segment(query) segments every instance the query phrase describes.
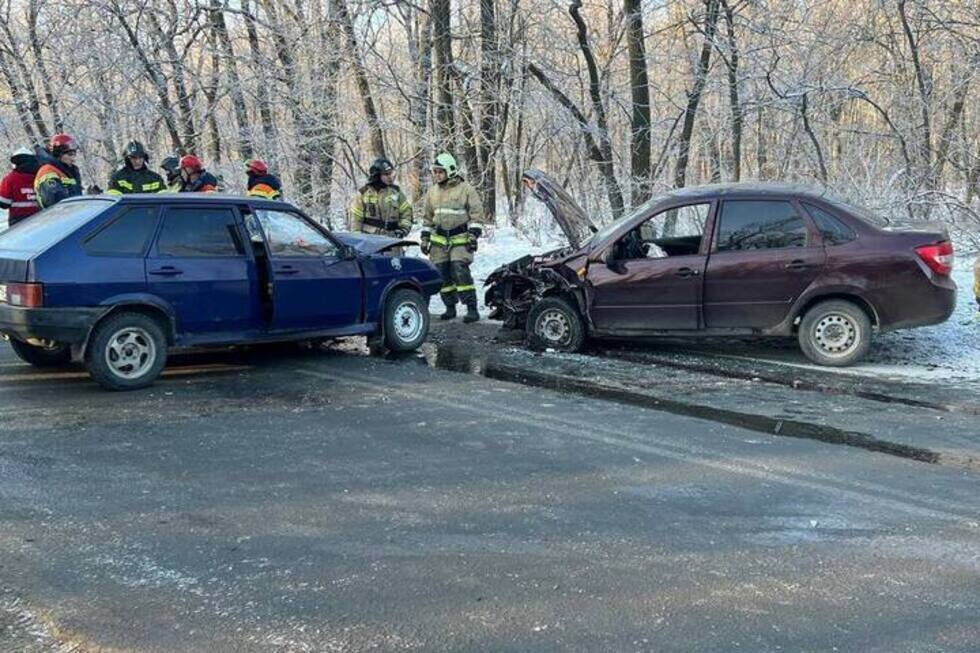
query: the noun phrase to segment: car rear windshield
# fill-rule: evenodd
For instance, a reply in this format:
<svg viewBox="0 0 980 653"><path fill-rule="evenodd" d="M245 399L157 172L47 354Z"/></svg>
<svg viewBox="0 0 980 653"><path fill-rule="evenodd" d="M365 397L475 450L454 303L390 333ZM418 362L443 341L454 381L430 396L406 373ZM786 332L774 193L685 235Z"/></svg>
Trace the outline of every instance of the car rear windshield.
<svg viewBox="0 0 980 653"><path fill-rule="evenodd" d="M32 216L0 234L0 250L8 250L33 253L40 253L79 228L100 212L111 206L113 201L97 199L59 203Z"/></svg>

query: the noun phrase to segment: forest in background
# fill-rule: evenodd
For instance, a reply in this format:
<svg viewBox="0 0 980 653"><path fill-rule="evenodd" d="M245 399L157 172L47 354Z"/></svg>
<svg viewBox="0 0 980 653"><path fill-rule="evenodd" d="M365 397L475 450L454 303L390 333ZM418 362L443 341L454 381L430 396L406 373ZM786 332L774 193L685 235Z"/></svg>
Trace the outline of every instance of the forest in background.
<svg viewBox="0 0 980 653"><path fill-rule="evenodd" d="M428 182L430 162L441 149L453 151L494 212L523 228L521 171L532 166L550 172L602 223L666 189L711 182L775 180L823 185L872 209L882 222L944 221L961 243L980 245L980 3L972 0L618 0L606 2L507 0L0 0L0 141L9 150L66 130L80 139L83 181L104 185L129 139L142 140L158 163L166 154L196 152L232 191L244 191L244 159L263 157L284 180L287 197L337 226L344 224L347 205L375 156L385 155L398 165L399 182L416 198Z"/></svg>

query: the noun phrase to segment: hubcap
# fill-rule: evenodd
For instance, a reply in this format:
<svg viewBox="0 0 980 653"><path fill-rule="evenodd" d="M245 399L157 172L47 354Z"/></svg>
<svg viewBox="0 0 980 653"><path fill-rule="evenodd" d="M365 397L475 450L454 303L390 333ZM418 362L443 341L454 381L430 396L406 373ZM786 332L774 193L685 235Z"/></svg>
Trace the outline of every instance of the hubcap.
<svg viewBox="0 0 980 653"><path fill-rule="evenodd" d="M859 327L849 316L839 313L831 313L821 318L814 327L813 340L817 347L823 354L833 357L842 357L851 353L859 344L861 335Z"/></svg>
<svg viewBox="0 0 980 653"><path fill-rule="evenodd" d="M105 361L114 374L125 379L136 379L147 373L154 365L157 355L156 346L152 338L144 329L136 327L126 327L116 332L110 339L105 351Z"/></svg>
<svg viewBox="0 0 980 653"><path fill-rule="evenodd" d="M393 325L394 330L399 339L405 342L411 342L418 338L422 332L424 325L423 317L418 307L412 302L403 302L397 306L394 312Z"/></svg>
<svg viewBox="0 0 980 653"><path fill-rule="evenodd" d="M535 333L550 344L561 346L567 345L570 342L572 329L568 318L563 311L555 309L550 309L543 312L538 318L535 325Z"/></svg>

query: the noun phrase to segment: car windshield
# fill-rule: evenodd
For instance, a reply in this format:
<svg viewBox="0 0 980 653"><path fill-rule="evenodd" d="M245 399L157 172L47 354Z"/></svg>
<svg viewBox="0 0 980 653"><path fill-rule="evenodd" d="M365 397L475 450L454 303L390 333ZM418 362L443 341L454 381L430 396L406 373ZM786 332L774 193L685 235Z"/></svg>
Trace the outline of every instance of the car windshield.
<svg viewBox="0 0 980 653"><path fill-rule="evenodd" d="M88 199L72 202L63 202L37 213L0 234L0 249L33 253L40 253L76 230L101 211L112 205L112 200L96 199Z"/></svg>
<svg viewBox="0 0 980 653"><path fill-rule="evenodd" d="M658 195L653 197L643 204L637 207L622 217L602 227L585 242L583 246L589 246L601 242L606 239L619 229L623 225L638 217L651 211L655 204L664 198Z"/></svg>

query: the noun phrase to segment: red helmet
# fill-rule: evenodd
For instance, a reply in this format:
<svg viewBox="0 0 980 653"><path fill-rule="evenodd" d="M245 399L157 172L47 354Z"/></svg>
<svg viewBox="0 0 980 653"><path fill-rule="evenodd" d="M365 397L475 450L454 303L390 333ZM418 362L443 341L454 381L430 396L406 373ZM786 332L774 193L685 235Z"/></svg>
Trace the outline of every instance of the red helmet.
<svg viewBox="0 0 980 653"><path fill-rule="evenodd" d="M77 142L71 134L59 133L51 137L49 143L49 150L53 156L58 157L68 152L79 150Z"/></svg>
<svg viewBox="0 0 980 653"><path fill-rule="evenodd" d="M194 172L198 172L203 169L203 165L200 159L194 155L189 154L182 157L179 162L179 168L187 168Z"/></svg>
<svg viewBox="0 0 980 653"><path fill-rule="evenodd" d="M253 159L246 162L246 172L258 175L263 175L268 173L268 165L264 161L257 159Z"/></svg>

